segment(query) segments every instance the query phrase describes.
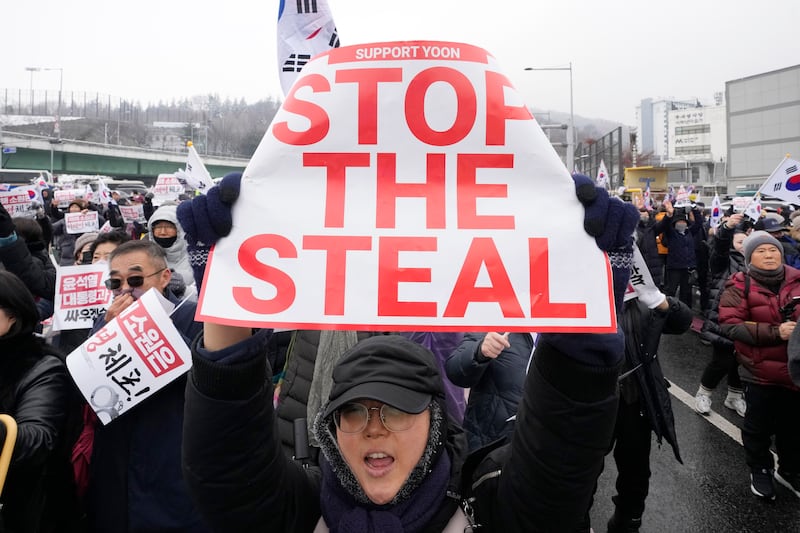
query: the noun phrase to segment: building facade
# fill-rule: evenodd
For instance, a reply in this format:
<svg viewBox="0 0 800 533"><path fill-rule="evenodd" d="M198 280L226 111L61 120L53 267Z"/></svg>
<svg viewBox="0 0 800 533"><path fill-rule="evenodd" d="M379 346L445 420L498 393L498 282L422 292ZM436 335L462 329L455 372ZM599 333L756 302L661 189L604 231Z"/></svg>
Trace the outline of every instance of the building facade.
<svg viewBox="0 0 800 533"><path fill-rule="evenodd" d="M669 111L668 116L668 157L661 163L673 170L673 175L680 171L679 182L687 184L699 185L724 191L726 185L725 174L725 163L727 156L726 105L705 106ZM722 98L720 94L717 103Z"/></svg>
<svg viewBox="0 0 800 533"><path fill-rule="evenodd" d="M636 109L637 127L638 137L637 141L639 154L651 154L653 163L659 164L668 158L669 150L668 141L669 135L669 113L673 111L696 108L702 106L697 99L681 101L669 99L662 99L644 98Z"/></svg>
<svg viewBox="0 0 800 533"><path fill-rule="evenodd" d="M727 147L728 161L728 195L744 190L757 190L780 163L785 155L789 154L796 159L800 157L800 65L785 68L726 82L727 121L728 141Z"/></svg>

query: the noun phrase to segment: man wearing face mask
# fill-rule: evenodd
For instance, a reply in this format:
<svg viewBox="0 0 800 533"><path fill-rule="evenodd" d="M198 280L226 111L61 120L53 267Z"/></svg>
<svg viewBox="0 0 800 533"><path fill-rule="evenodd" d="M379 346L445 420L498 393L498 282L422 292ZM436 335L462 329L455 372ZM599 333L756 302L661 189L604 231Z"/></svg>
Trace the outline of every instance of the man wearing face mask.
<svg viewBox="0 0 800 533"><path fill-rule="evenodd" d="M679 299L688 306L692 308L692 288L690 280L690 271L696 268L695 235L700 229L702 221L696 221L693 213L689 211L688 218L683 209L676 210L669 200L664 200L663 205L666 211L666 216L656 224L655 234L663 233L665 243L669 250L667 255L664 291L666 296L674 296L677 290Z"/></svg>
<svg viewBox="0 0 800 533"><path fill-rule="evenodd" d="M173 279L170 289L181 297L183 296L182 285L184 290L193 284L193 274L189 259L184 232L177 218L176 211L177 205L166 204L160 207L154 212L148 222L149 230L148 234L150 240L156 243L166 252L167 267L173 271L173 278L180 278L179 280Z"/></svg>
<svg viewBox="0 0 800 533"><path fill-rule="evenodd" d="M108 425L96 427L90 464L87 504L89 531L142 532L170 531L201 532L208 531L189 498L181 472L181 455L185 376L181 376L157 392L151 397ZM115 318L151 288L158 290L177 307L170 316L173 323L188 345L202 329L202 325L194 321L196 304L191 300L180 301L168 289L172 273L168 267L164 249L156 243L144 240L124 242L109 255L109 277L106 284L115 296L105 315L98 320L93 331L97 331L108 321Z"/></svg>

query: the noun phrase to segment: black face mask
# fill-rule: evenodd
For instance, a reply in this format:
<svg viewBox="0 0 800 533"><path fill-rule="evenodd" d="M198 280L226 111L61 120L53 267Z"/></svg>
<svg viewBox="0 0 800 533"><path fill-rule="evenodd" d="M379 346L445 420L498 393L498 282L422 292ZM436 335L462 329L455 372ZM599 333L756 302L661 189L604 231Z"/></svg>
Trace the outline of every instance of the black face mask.
<svg viewBox="0 0 800 533"><path fill-rule="evenodd" d="M177 239L177 235L172 237L167 238L153 237L154 241L163 248L169 248L174 245Z"/></svg>

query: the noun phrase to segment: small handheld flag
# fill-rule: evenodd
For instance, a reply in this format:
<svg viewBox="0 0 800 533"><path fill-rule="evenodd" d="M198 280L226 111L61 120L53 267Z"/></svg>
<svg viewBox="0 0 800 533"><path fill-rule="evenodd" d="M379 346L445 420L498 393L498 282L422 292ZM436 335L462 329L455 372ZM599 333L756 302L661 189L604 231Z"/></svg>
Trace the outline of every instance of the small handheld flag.
<svg viewBox="0 0 800 533"><path fill-rule="evenodd" d="M675 207L683 207L689 205L690 201L689 200L689 194L682 184L678 191L674 201Z"/></svg>
<svg viewBox="0 0 800 533"><path fill-rule="evenodd" d="M751 219L755 222L759 220L761 215L762 207L760 199L760 194L756 194L752 201L745 210L744 215Z"/></svg>
<svg viewBox="0 0 800 533"><path fill-rule="evenodd" d="M711 228L715 228L719 226L722 216L722 211L720 199L718 194L715 194L711 207L711 215L709 220L709 224Z"/></svg>
<svg viewBox="0 0 800 533"><path fill-rule="evenodd" d="M644 206L647 211L651 211L653 207L650 188L649 182L648 184L643 195L643 202Z"/></svg>
<svg viewBox="0 0 800 533"><path fill-rule="evenodd" d="M596 179L596 186L607 189L608 187L608 176L606 167L603 160L601 159Z"/></svg>

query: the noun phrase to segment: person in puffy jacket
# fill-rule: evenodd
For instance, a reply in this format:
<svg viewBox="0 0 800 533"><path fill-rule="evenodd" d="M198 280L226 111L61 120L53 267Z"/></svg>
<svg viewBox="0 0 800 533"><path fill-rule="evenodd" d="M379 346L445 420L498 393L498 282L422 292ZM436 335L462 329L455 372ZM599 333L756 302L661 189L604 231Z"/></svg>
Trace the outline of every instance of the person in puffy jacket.
<svg viewBox="0 0 800 533"><path fill-rule="evenodd" d="M743 386L739 376L733 341L729 339L723 334L719 325L719 301L726 282L734 273L745 271L745 265L742 247L746 234L740 227L744 214L734 214L720 222L712 239L711 253L709 262L711 279L710 290L711 305L700 335L712 345L712 358L706 366L702 374L699 388L695 396L695 410L704 415L711 413L711 394L723 378L727 375L727 393L724 403L725 407L733 410L740 416L744 417L746 410L746 403L743 396Z"/></svg>
<svg viewBox="0 0 800 533"><path fill-rule="evenodd" d="M16 420L18 432L3 492L1 516L6 531L35 532L68 531L76 525L78 508L69 460L68 425L70 417L68 400L71 383L60 353L34 333L40 318L33 297L22 281L12 273L0 270L0 412L10 415Z"/></svg>
<svg viewBox="0 0 800 533"><path fill-rule="evenodd" d="M768 500L776 499L773 477L800 498L800 425L797 420L800 409L800 389L791 379L788 367L787 342L796 326L800 309L797 305L800 300L800 271L784 264L782 245L766 231L754 231L743 241L743 253L748 270L734 274L728 282L720 299L719 316L723 333L734 341L745 391L747 406L742 433L742 438L746 461L751 473L751 490L757 497ZM774 471L774 460L770 450L773 435L780 469Z"/></svg>
<svg viewBox="0 0 800 533"><path fill-rule="evenodd" d="M662 334L682 334L688 330L692 321L692 311L675 297L666 297L654 286L645 283L633 285L634 291L626 301L619 319L625 335L625 360L619 382L621 396L614 433L613 455L617 470L615 486L617 494L613 496L614 512L607 525L607 533L638 533L641 527L651 477L650 456L653 433L659 446L665 439L672 448L677 461L682 463L675 428L670 393L659 362L658 350ZM588 512L585 524L589 524Z"/></svg>
<svg viewBox="0 0 800 533"><path fill-rule="evenodd" d="M534 347L535 334L525 333L506 333L490 332L485 334L467 333L446 361L446 375L451 382L458 386L470 389L463 425L469 442L469 450L473 451L498 439L510 435L514 425L512 421L523 392L525 376Z"/></svg>
<svg viewBox="0 0 800 533"><path fill-rule="evenodd" d="M668 296L675 296L676 291L681 301L691 308L692 304L692 288L690 274L697 266L697 261L695 245L695 234L702 229L702 221L696 218L692 211L686 214L684 208L675 209L668 199L662 203L667 213L656 225L654 230L656 234L663 233L663 239L669 249L666 260L666 266L664 284L664 293Z"/></svg>
<svg viewBox="0 0 800 533"><path fill-rule="evenodd" d="M176 216L176 205L161 205L152 215L148 221L149 231L149 239L162 247L165 251L169 268L180 276L180 279L188 290L194 292L193 279L193 274L189 259L186 242L183 230ZM184 294L176 289L175 282L173 281L172 291L182 298Z"/></svg>

